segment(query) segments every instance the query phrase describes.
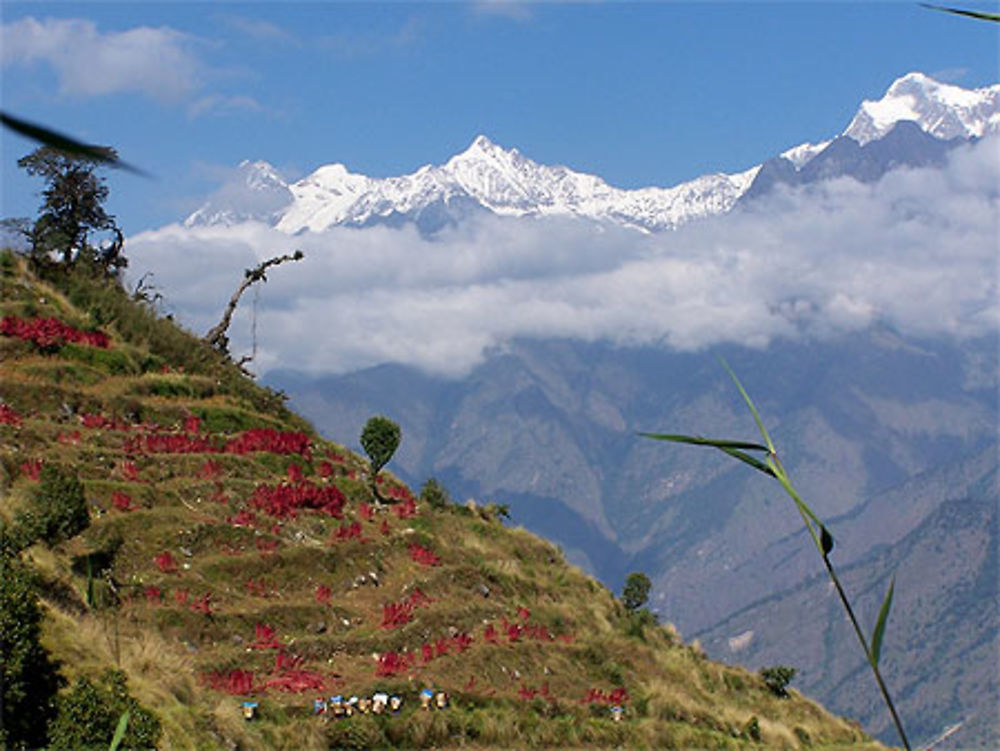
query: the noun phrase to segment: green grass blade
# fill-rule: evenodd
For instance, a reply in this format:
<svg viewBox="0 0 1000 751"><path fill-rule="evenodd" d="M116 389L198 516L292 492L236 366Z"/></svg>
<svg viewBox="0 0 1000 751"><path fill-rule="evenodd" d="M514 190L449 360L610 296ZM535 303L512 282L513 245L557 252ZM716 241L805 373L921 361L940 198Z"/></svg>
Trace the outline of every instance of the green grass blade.
<svg viewBox="0 0 1000 751"><path fill-rule="evenodd" d="M874 665L878 664L880 658L880 654L884 633L892 602L894 590L894 576L893 576L885 598L881 607L871 640L871 658Z"/></svg>
<svg viewBox="0 0 1000 751"><path fill-rule="evenodd" d="M69 155L87 159L111 167L122 169L144 176L149 176L142 171L118 159L113 150L106 147L87 144L42 126L28 122L4 113L0 112L0 122L7 127L21 135Z"/></svg>
<svg viewBox="0 0 1000 751"><path fill-rule="evenodd" d="M765 427L762 419L753 402L737 377L735 373L724 359L720 358L720 362L736 386L752 414L759 430L767 445L767 450L772 454L776 453L774 447L773 443Z"/></svg>
<svg viewBox="0 0 1000 751"><path fill-rule="evenodd" d="M109 751L117 751L125 735L130 717L130 711L126 710L121 716L118 722L113 738L109 747Z"/></svg>
<svg viewBox="0 0 1000 751"><path fill-rule="evenodd" d="M960 9L946 7L923 3L920 6L930 9L958 15L970 17L975 19L996 22L1000 22L1000 14Z"/></svg>
<svg viewBox="0 0 1000 751"><path fill-rule="evenodd" d="M756 443L723 439L713 439L677 434L638 433L640 436L658 440L695 445L700 445L714 447L743 462L763 473L773 477L774 473L764 462L746 453L745 450L768 451L767 447Z"/></svg>
<svg viewBox="0 0 1000 751"><path fill-rule="evenodd" d="M736 449L725 447L718 447L723 451L729 455L747 464L761 472L771 477L775 476L773 470L765 463L754 457Z"/></svg>
<svg viewBox="0 0 1000 751"><path fill-rule="evenodd" d="M823 525L821 525L821 547L824 557L827 557L834 547L834 540L828 529Z"/></svg>
<svg viewBox="0 0 1000 751"><path fill-rule="evenodd" d="M744 449L749 450L768 451L768 447L761 444L749 442L724 439L715 439L679 434L665 434L642 432L638 435L656 440L670 441L695 445L707 445L722 448Z"/></svg>

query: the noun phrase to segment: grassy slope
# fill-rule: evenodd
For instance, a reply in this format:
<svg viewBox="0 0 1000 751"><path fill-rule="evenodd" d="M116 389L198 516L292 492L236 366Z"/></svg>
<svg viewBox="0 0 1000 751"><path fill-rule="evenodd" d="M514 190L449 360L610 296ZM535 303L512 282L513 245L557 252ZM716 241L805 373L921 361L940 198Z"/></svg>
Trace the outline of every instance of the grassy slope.
<svg viewBox="0 0 1000 751"><path fill-rule="evenodd" d="M566 563L559 549L521 530L505 528L486 508L432 508L420 501L415 517L402 518L390 508L363 519L365 462L343 448L323 441L274 394L259 388L183 332L109 285L63 279L60 290L33 277L16 257L6 252L0 259L0 316L53 316L80 328L97 326L112 337L111 350L70 346L42 354L30 343L0 336L0 400L22 416L20 425L0 424L0 515L9 520L35 487L24 462L55 462L73 467L85 483L93 523L85 533L54 549L38 545L26 552L46 578L46 642L70 678L120 664L137 699L157 712L164 724L163 748L306 748L393 745L421 747L608 746L667 748L874 747L852 723L833 717L797 693L784 700L772 696L754 674L708 661L669 627L638 626L605 588ZM378 688L403 692L408 704L400 717L364 717L328 724L309 714L316 690L294 693L271 689L259 691L261 719L245 724L238 711L243 697L212 690L202 676L236 670L253 671L257 685L276 675L276 649L251 649L257 623L272 627L286 655L301 657L299 668L323 679L327 693L366 694ZM257 426L307 432L313 441L309 458L265 452L234 454L128 453L128 441L145 434L140 424L160 426L161 434L225 441ZM230 524L258 484L279 485L292 463L314 484L335 483L347 497L343 520L304 511L297 519L275 520L258 512L254 526ZM397 676L375 676L376 654L408 654L462 632L473 640L466 650L414 662ZM624 687L630 695L626 722L613 724L605 707L580 702L588 691ZM115 607L87 607L87 560L95 573L104 568L118 593ZM400 628L381 627L385 604L404 600L417 588L430 599ZM415 712L416 692L426 684L445 689L455 701L448 713ZM491 643L488 628L502 629L505 620L536 631L512 642L502 633ZM414 542L440 556L440 565L420 565L409 556ZM363 538L332 542L336 530L357 520ZM177 573L163 573L153 559L166 551L177 561ZM114 428L85 427L84 414L101 415L119 424ZM114 492L128 495L135 510L122 512L111 505ZM759 718L760 740L755 742L745 728L751 717ZM98 577L95 599L110 602L106 584ZM201 418L198 432L181 428L192 415ZM330 602L317 601L317 587L330 587ZM191 608L209 594L210 614ZM324 460L334 468L331 478L319 477ZM548 695L527 699L524 693L546 687ZM149 587L159 588L163 598L147 598Z"/></svg>

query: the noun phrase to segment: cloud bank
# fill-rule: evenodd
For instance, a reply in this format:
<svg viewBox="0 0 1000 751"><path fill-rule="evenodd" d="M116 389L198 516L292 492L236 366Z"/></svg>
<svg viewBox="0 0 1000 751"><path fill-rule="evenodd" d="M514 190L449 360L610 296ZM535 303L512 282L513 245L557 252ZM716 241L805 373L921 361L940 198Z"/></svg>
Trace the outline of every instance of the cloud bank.
<svg viewBox="0 0 1000 751"><path fill-rule="evenodd" d="M691 350L732 342L761 347L778 338L825 337L882 322L915 336L975 337L998 330L997 243L1000 208L1000 139L992 138L955 151L944 169L901 169L868 186L844 177L802 190L781 191L745 209L668 233L648 235L576 221L481 217L427 240L411 228L338 229L292 237L259 223L209 228L166 227L130 238L126 247L134 278L148 270L182 322L200 334L215 323L244 270L263 259L301 247L306 260L272 270L257 303L257 370L281 367L314 372L345 372L387 362L410 364L435 373L461 376L513 337L564 337ZM248 293L231 330L234 354L248 352L253 293Z"/></svg>
<svg viewBox="0 0 1000 751"><path fill-rule="evenodd" d="M200 86L200 64L192 49L194 38L169 28L136 27L125 31L101 33L93 22L81 19L46 19L41 21L30 17L0 26L0 60L4 65L41 63L49 65L57 76L60 93L81 96L95 96L126 92L138 92L159 100L174 100L185 96Z"/></svg>

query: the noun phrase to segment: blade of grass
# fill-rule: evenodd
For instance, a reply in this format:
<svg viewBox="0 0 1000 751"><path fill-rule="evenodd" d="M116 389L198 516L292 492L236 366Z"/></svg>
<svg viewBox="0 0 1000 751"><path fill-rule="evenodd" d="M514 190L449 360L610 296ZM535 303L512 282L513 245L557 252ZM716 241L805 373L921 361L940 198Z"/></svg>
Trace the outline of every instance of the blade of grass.
<svg viewBox="0 0 1000 751"><path fill-rule="evenodd" d="M659 440L696 445L706 445L722 451L775 478L793 501L813 541L821 555L823 563L843 605L868 662L904 747L907 751L911 748L898 714L878 667L878 660L894 589L894 579L890 586L875 628L871 648L861 629L850 602L837 576L829 556L834 546L834 538L826 527L795 489L777 454L772 441L753 402L728 364L720 358L721 363L730 376L743 398L754 419L768 447L748 442L704 438L677 434L665 434L643 433L639 435ZM743 449L768 452L764 462L746 453Z"/></svg>
<svg viewBox="0 0 1000 751"><path fill-rule="evenodd" d="M759 444L721 439L710 439L694 436L675 434L639 433L638 435L656 440L666 441L694 445L704 445L714 447L743 462L763 473L774 477L773 471L762 461L746 453L742 449L762 451L767 451L767 447Z"/></svg>
<svg viewBox="0 0 1000 751"><path fill-rule="evenodd" d="M995 22L1000 22L1000 14L960 9L946 7L923 3L919 3L922 7L943 12L969 17L980 20Z"/></svg>
<svg viewBox="0 0 1000 751"><path fill-rule="evenodd" d="M871 658L876 665L878 664L887 620L890 612L894 589L894 576L893 576L881 608L879 614L873 633L871 641Z"/></svg>
<svg viewBox="0 0 1000 751"><path fill-rule="evenodd" d="M759 430L767 445L768 451L772 454L776 454L773 443L765 427L762 419L750 397L737 377L735 373L724 359L720 358L720 362L736 386L752 414Z"/></svg>
<svg viewBox="0 0 1000 751"><path fill-rule="evenodd" d="M117 751L125 735L130 717L130 710L124 711L119 720L113 737L108 751Z"/></svg>

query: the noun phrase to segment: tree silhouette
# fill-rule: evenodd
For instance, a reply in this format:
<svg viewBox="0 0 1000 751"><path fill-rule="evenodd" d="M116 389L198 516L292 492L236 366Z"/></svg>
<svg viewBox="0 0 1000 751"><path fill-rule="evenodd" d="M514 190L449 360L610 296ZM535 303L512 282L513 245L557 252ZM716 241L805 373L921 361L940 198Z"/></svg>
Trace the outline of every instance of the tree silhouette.
<svg viewBox="0 0 1000 751"><path fill-rule="evenodd" d="M114 218L103 209L109 192L103 178L95 173L101 163L93 157L71 154L46 146L37 149L17 162L30 175L40 177L47 183L41 194L43 199L38 218L30 230L32 256L36 262L42 262L55 253L66 267L84 261L114 275L128 263L122 252L123 238ZM91 233L109 233L112 238L109 244L98 247L90 244ZM114 149L106 149L110 154L114 154Z"/></svg>

